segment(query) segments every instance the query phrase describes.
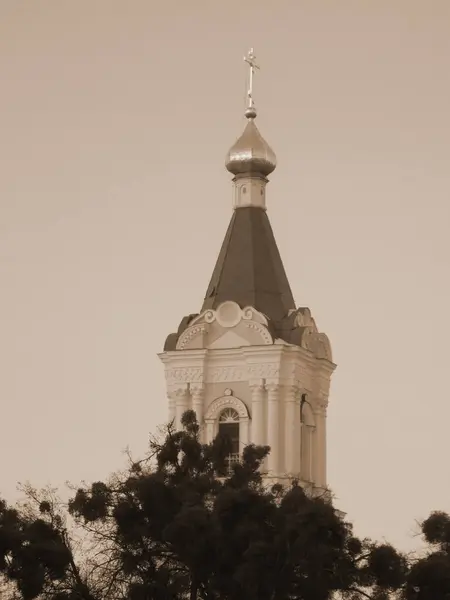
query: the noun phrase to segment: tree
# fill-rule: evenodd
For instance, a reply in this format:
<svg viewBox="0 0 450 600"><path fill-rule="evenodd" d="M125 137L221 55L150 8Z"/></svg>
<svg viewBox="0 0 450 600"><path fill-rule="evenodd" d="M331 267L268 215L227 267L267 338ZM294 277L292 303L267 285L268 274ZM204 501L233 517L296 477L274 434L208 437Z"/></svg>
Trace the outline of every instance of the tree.
<svg viewBox="0 0 450 600"><path fill-rule="evenodd" d="M391 546L358 539L353 533L351 524L341 518L326 498L310 498L295 481L287 488L277 485L267 490L259 470L270 449L251 445L245 448L241 462L228 467L227 458L230 453L229 439L219 436L209 445L200 443L198 423L192 410L183 415L184 431L176 432L172 425L167 426L163 440L151 439L149 454L141 461L131 462L128 469L105 482L97 482L77 490L65 511L51 493L40 494L28 487L29 504L19 509L0 504L0 571L18 598L26 600L179 600L186 598L190 600L325 600L335 595L351 598L383 598L406 592L408 600L413 600L410 590L418 586L415 577L429 577L426 571L409 572L406 559ZM217 476L225 471L229 474L225 477Z"/></svg>
<svg viewBox="0 0 450 600"><path fill-rule="evenodd" d="M411 564L405 587L405 594L406 600L448 600L450 596L450 517L447 513L435 511L421 525L422 535L428 545L425 555L420 557Z"/></svg>

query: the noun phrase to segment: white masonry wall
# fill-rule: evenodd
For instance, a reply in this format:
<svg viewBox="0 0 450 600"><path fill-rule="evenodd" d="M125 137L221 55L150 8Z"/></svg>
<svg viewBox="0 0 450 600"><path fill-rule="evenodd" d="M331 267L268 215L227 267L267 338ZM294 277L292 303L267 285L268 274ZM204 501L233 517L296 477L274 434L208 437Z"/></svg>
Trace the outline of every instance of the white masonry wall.
<svg viewBox="0 0 450 600"><path fill-rule="evenodd" d="M228 408L233 408L239 415L239 439L241 451L247 444L268 445L272 448L264 467L267 478L280 482L296 478L305 486L321 490L326 489L326 416L331 376L334 369L326 336L318 333L311 318L311 335L306 337L305 347L296 346L271 338L265 317L250 307L243 310L234 302L224 302L216 311L208 310L195 319L178 340L177 350L159 355L164 365L169 403L169 417L179 429L182 413L189 408L195 410L200 424L203 441L210 442L218 432L220 414Z"/></svg>

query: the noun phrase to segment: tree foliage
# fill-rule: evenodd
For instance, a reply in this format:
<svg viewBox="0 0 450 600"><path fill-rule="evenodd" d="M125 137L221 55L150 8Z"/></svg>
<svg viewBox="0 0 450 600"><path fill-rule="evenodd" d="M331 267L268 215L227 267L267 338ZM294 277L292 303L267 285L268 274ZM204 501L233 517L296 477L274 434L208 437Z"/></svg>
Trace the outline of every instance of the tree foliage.
<svg viewBox="0 0 450 600"><path fill-rule="evenodd" d="M261 467L269 451L267 447L246 446L240 463L229 466L226 460L230 453L229 441L220 435L210 444L201 444L195 414L189 411L183 416L184 431L178 432L169 424L162 441L151 439L149 455L107 481L78 488L65 509L51 492L39 493L28 487L28 505L12 508L0 501L0 572L9 589L1 598L26 600L244 600L324 600L336 596L350 599L402 597L406 600L440 600L450 595L450 518L442 513L434 513L423 524L423 533L432 550L427 556L411 564L391 546L357 538L350 523L344 520L325 497L311 497L294 481L288 486L276 485L268 489L261 477Z"/></svg>

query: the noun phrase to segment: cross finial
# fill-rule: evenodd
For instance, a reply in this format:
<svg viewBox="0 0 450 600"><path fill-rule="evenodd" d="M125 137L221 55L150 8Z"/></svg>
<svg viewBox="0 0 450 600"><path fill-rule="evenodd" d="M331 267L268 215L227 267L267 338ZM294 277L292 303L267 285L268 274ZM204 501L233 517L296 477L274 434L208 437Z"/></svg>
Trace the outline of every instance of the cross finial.
<svg viewBox="0 0 450 600"><path fill-rule="evenodd" d="M255 118L257 114L253 99L253 78L255 70L260 68L256 61L256 57L254 53L253 48L251 48L246 56L244 56L244 61L248 63L249 67L249 82L247 94L247 108L245 114L247 118Z"/></svg>

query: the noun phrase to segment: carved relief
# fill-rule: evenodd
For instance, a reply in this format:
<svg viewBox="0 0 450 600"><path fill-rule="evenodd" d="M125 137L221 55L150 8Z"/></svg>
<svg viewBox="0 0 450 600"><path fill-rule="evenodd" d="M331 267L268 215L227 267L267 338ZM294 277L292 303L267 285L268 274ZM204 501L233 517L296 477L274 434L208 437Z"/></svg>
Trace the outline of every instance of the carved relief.
<svg viewBox="0 0 450 600"><path fill-rule="evenodd" d="M297 310L296 323L297 327L305 327L309 328L316 333L318 331L314 320L312 317L311 312L308 307L302 307Z"/></svg>
<svg viewBox="0 0 450 600"><path fill-rule="evenodd" d="M289 402L293 402L300 403L301 396L299 388L296 386L288 385L290 386L286 386L286 401Z"/></svg>
<svg viewBox="0 0 450 600"><path fill-rule="evenodd" d="M229 366L225 367L216 367L209 370L208 369L207 380L213 382L240 381L245 380L246 376L246 371L245 367L235 366Z"/></svg>
<svg viewBox="0 0 450 600"><path fill-rule="evenodd" d="M184 349L188 345L190 341L198 335L206 332L206 326L192 326L187 329L180 337L177 343L176 348L180 350Z"/></svg>
<svg viewBox="0 0 450 600"><path fill-rule="evenodd" d="M305 329L302 337L301 346L314 354L316 358L329 360L332 363L332 356L331 345L328 338L325 333L320 333L309 309L305 307L297 310L295 321L296 326Z"/></svg>
<svg viewBox="0 0 450 600"><path fill-rule="evenodd" d="M249 417L248 411L246 406L243 401L238 398L234 396L225 396L215 399L208 408L205 416L205 420L217 420L221 412L226 408L233 408L238 414L240 419L244 419Z"/></svg>
<svg viewBox="0 0 450 600"><path fill-rule="evenodd" d="M280 373L280 367L278 363L262 363L264 364L251 365L248 367L249 379L256 379L260 378L264 379L269 378L275 378L279 377Z"/></svg>
<svg viewBox="0 0 450 600"><path fill-rule="evenodd" d="M221 367L215 367L207 369L193 367L189 368L174 368L165 370L165 374L167 385L173 385L183 383L202 383L209 382L213 383L226 382L233 382L264 379L277 379L280 375L280 365L277 363L263 363L261 364L254 364L247 366L234 365Z"/></svg>
<svg viewBox="0 0 450 600"><path fill-rule="evenodd" d="M328 396L324 394L320 394L317 396L316 403L316 408L317 406L316 412L320 414L324 414L326 413L329 401Z"/></svg>
<svg viewBox="0 0 450 600"><path fill-rule="evenodd" d="M205 391L205 385L202 383L192 383L190 386L190 391L192 396L195 401L199 401L203 398Z"/></svg>
<svg viewBox="0 0 450 600"><path fill-rule="evenodd" d="M317 333L315 336L315 355L319 358L323 358L328 360L332 363L332 356L331 345L329 339L327 335L323 333Z"/></svg>
<svg viewBox="0 0 450 600"><path fill-rule="evenodd" d="M273 340L272 337L268 331L265 327L257 323L251 322L245 324L245 327L251 329L255 330L262 338L265 344L273 344Z"/></svg>
<svg viewBox="0 0 450 600"><path fill-rule="evenodd" d="M224 327L233 327L238 324L241 320L252 320L263 325L268 325L267 318L261 313L254 308L250 306L241 309L238 304L232 301L226 301L218 306L216 310L208 309L194 319L191 324L193 326L202 323L211 323L216 320Z"/></svg>
<svg viewBox="0 0 450 600"><path fill-rule="evenodd" d="M189 395L188 385L182 385L182 386L172 389L171 388L168 392L168 396L171 401L177 400L179 398L187 398Z"/></svg>
<svg viewBox="0 0 450 600"><path fill-rule="evenodd" d="M196 318L194 322L203 318L207 323L212 323L215 319L215 311L211 310L207 310L207 311L198 317Z"/></svg>
<svg viewBox="0 0 450 600"><path fill-rule="evenodd" d="M172 385L180 383L196 382L197 383L203 382L203 369L199 368L176 368L172 369L167 369L165 373L166 380L168 385Z"/></svg>

